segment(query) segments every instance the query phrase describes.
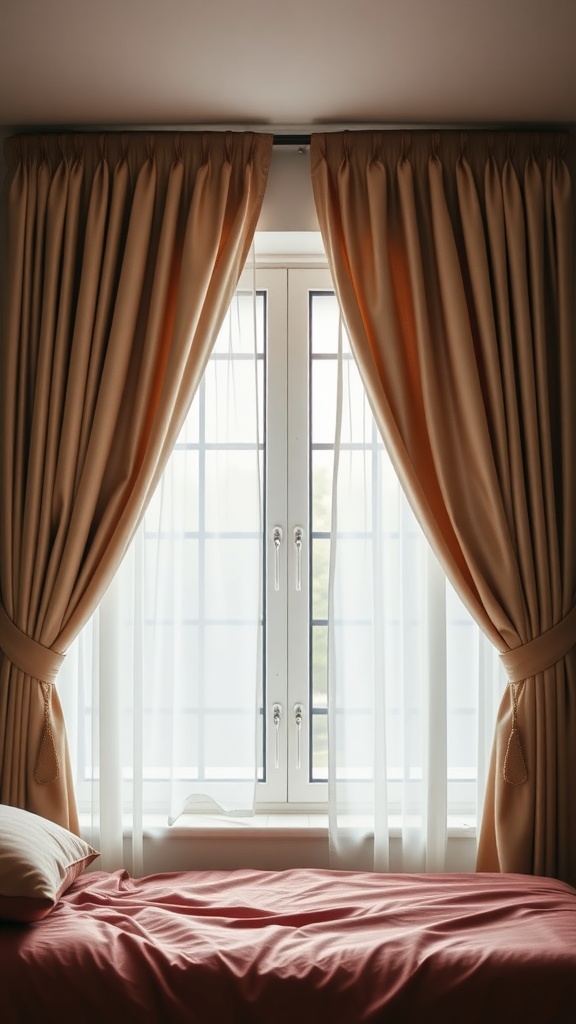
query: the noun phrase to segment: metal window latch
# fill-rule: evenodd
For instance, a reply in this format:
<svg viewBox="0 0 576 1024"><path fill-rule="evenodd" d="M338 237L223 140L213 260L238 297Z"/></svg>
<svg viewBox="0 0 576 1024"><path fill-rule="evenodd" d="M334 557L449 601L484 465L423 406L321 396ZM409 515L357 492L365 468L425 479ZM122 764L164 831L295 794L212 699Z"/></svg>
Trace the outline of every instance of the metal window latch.
<svg viewBox="0 0 576 1024"><path fill-rule="evenodd" d="M301 770L301 742L302 724L304 708L302 703L299 702L294 705L294 710L295 722L297 730L297 769Z"/></svg>
<svg viewBox="0 0 576 1024"><path fill-rule="evenodd" d="M283 537L283 532L281 526L275 526L273 532L273 541L275 549L274 574L274 587L275 591L279 591L280 587L280 549Z"/></svg>
<svg viewBox="0 0 576 1024"><path fill-rule="evenodd" d="M282 714L282 706L278 703L274 703L272 708L273 714L273 722L275 733L275 768L279 769L279 732Z"/></svg>
<svg viewBox="0 0 576 1024"><path fill-rule="evenodd" d="M301 591L302 573L302 555L303 535L303 531L301 527L296 527L294 530L294 541L296 549L296 581L295 586L297 591Z"/></svg>

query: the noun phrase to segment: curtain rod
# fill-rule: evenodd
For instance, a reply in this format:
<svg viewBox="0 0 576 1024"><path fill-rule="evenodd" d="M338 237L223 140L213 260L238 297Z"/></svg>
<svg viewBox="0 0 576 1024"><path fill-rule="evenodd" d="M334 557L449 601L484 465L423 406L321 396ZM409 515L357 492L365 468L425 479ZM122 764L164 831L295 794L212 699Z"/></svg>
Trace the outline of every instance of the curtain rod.
<svg viewBox="0 0 576 1024"><path fill-rule="evenodd" d="M291 134L281 135L273 134L273 146L306 146L310 145L311 139L311 134Z"/></svg>
<svg viewBox="0 0 576 1024"><path fill-rule="evenodd" d="M374 126L368 128L352 125L346 127L318 128L313 132L328 133L332 131L383 131L465 131L469 132L480 131L504 131L534 133L543 133L563 131L574 132L576 126L568 124L555 124L551 123L541 124L511 124L498 124L441 125L427 124ZM274 147L293 146L309 146L311 141L311 133L293 133L279 134L273 133L273 143Z"/></svg>
<svg viewBox="0 0 576 1024"><path fill-rule="evenodd" d="M566 131L572 133L576 132L576 124L568 122L509 122L464 123L404 122L371 123L349 122L315 125L309 129L299 125L287 127L286 131L279 125L269 127L261 124L221 123L199 124L95 124L88 125L76 124L42 124L2 125L2 135L13 134L52 134L56 133L133 132L137 133L170 131L175 132L255 132L272 133L274 146L309 146L312 133L379 131L482 131L551 132Z"/></svg>

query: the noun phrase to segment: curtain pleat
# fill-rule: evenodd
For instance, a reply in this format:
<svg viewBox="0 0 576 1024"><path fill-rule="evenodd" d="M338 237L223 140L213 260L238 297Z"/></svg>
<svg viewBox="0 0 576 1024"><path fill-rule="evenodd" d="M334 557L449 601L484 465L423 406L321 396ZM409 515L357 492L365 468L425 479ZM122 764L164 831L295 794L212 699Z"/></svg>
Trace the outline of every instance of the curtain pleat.
<svg viewBox="0 0 576 1024"><path fill-rule="evenodd" d="M369 400L400 480L446 572L482 629L504 656L532 642L521 679L509 671L510 685L499 712L479 845L479 869L533 872L576 881L576 800L571 782L576 754L576 560L573 541L576 506L576 405L573 175L574 143L567 133L347 132L312 136L312 176L318 216L336 288Z"/></svg>
<svg viewBox="0 0 576 1024"><path fill-rule="evenodd" d="M156 486L202 374L250 246L264 193L273 137L248 133L128 133L12 137L5 146L8 167L2 353L0 588L4 615L0 630L0 800L35 811L76 830L78 826L62 714L53 680L32 667L55 652L63 655L105 591ZM17 653L6 654L6 630L11 631Z"/></svg>

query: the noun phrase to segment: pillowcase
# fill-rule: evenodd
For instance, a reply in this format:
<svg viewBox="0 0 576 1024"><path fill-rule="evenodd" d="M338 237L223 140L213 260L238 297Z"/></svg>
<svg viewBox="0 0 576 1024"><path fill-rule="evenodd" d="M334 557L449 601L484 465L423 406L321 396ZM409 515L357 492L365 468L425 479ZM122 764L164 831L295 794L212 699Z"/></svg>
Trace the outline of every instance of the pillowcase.
<svg viewBox="0 0 576 1024"><path fill-rule="evenodd" d="M33 813L7 805L0 805L0 919L22 922L36 921L49 914L60 897L78 876L100 854L84 841L61 826Z"/></svg>

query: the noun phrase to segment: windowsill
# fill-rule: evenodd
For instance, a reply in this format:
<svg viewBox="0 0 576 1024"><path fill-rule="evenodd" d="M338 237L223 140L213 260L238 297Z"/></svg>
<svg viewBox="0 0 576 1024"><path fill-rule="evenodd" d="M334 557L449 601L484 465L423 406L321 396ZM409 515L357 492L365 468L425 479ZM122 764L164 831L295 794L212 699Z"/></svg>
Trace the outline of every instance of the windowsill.
<svg viewBox="0 0 576 1024"><path fill-rule="evenodd" d="M200 814L183 814L170 826L164 815L146 815L144 825L144 835L177 839L194 837L206 839L219 838L232 834L235 840L244 838L269 840L287 838L327 838L329 829L328 814L282 813L258 813L252 816L235 816ZM473 838L476 834L476 823L473 816L450 816L448 826L448 836L452 838ZM357 829L370 834L372 830L370 820L361 816L351 816L343 821L343 828ZM392 817L390 824L390 837L402 837L402 825L400 817ZM127 822L125 830L130 829Z"/></svg>
<svg viewBox="0 0 576 1024"><path fill-rule="evenodd" d="M124 821L124 855L126 864L139 873L150 874L169 871L216 869L229 870L246 867L268 870L284 870L297 867L329 868L333 862L327 813L281 813L277 811L247 817L201 814L182 815L172 826L168 825L166 815L145 815L142 842L133 847L130 821ZM446 847L446 871L470 871L474 869L476 849L476 829L472 817L454 816L449 823ZM352 858L348 863L359 869L371 870L371 853L374 836L373 827L367 817L349 817L346 823L351 831L341 836ZM405 839L411 847L420 826L417 822L403 834L400 819L393 819L390 828L390 870L402 870L402 852ZM86 822L85 838L98 848L99 839ZM113 868L121 866L117 847L105 863ZM135 862L131 859L135 849L139 852Z"/></svg>

